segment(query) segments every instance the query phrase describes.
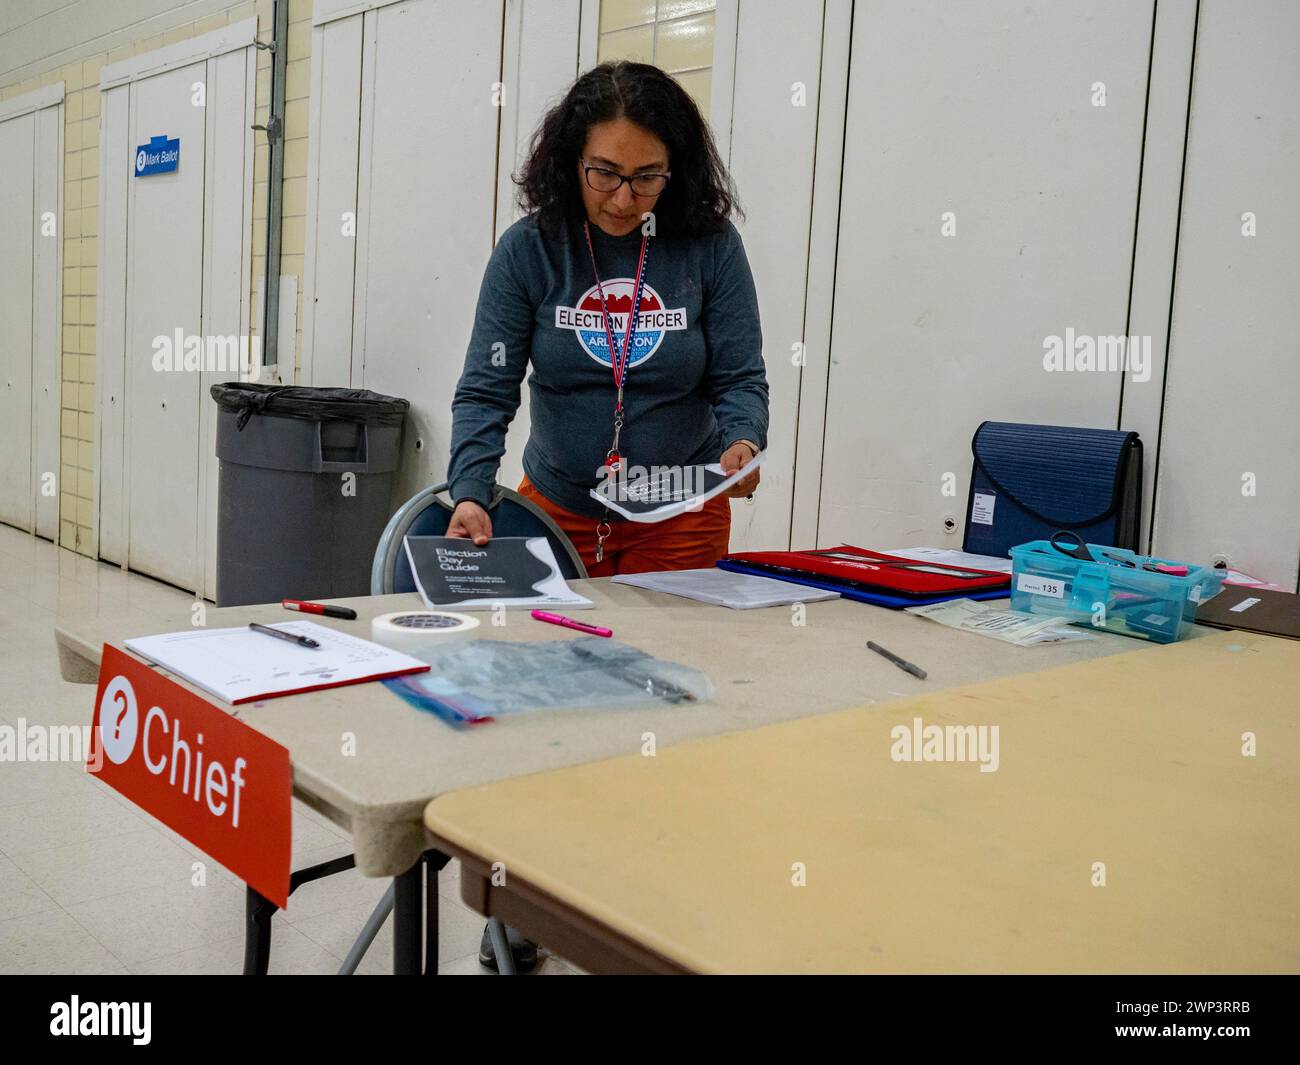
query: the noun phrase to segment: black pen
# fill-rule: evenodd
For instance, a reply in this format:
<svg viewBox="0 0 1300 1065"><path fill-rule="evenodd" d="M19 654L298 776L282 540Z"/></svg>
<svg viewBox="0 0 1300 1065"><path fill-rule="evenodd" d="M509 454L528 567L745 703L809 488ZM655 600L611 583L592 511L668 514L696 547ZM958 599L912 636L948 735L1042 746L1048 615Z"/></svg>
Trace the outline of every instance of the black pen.
<svg viewBox="0 0 1300 1065"><path fill-rule="evenodd" d="M254 631L298 644L301 646L313 649L318 649L320 645L318 641L310 638L281 630L254 622L249 622L249 628Z"/></svg>
<svg viewBox="0 0 1300 1065"><path fill-rule="evenodd" d="M868 648L883 656L901 669L923 680L927 677L926 671L898 656L872 641L867 641Z"/></svg>

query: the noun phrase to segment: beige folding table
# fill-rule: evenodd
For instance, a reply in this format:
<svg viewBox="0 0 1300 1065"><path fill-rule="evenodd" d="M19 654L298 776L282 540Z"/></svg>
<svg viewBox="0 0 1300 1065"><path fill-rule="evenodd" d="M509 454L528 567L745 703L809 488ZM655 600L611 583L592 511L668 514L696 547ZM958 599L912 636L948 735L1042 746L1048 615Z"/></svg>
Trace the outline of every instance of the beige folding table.
<svg viewBox="0 0 1300 1065"><path fill-rule="evenodd" d="M1114 973L1271 973L1300 971L1300 642L1232 632L1163 647L1131 644L1134 652L679 744L646 758L637 754L464 789L435 798L424 815L435 848L462 859L462 896L472 908L516 926L580 966L599 972ZM975 761L895 761L896 727L912 731L924 725L999 727L997 770L983 773Z"/></svg>
<svg viewBox="0 0 1300 1065"><path fill-rule="evenodd" d="M581 618L613 629L616 638L657 656L700 668L712 679L717 692L708 702L678 706L534 713L459 732L432 715L412 708L378 682L242 704L239 718L290 750L295 796L351 832L356 866L363 875L395 878L395 950L400 971L419 971L425 907L436 904L436 881L431 874L421 903L422 857L428 848L422 817L428 801L446 792L641 751L651 734L659 752L683 741L737 731L874 702L882 705L926 691L1149 647L1105 632L1090 641L1022 648L956 632L919 617L840 599L810 604L797 610L781 607L735 611L599 579L570 582L595 604ZM125 638L190 628L193 619L188 603L173 609L104 607L95 615L72 609L59 614L55 630L64 678L93 683L104 643L123 649ZM511 611L499 628L484 612L478 638L540 641L572 638L572 631L531 620L526 611ZM335 600L358 610L359 620L313 619L368 638L372 616L423 606L415 594ZM295 618L276 604L206 610L205 625L215 628ZM869 638L928 670L930 678L922 683L864 647ZM178 679L214 705L231 708ZM356 738L351 746L340 742L345 732Z"/></svg>

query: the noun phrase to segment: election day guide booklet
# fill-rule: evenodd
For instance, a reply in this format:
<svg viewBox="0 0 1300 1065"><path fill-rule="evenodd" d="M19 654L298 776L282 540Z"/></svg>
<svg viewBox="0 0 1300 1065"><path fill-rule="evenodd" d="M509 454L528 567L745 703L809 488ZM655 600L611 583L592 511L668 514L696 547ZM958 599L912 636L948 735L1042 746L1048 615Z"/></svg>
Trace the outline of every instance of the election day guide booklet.
<svg viewBox="0 0 1300 1065"><path fill-rule="evenodd" d="M495 537L481 547L469 539L431 536L406 536L404 546L419 594L429 608L470 610L491 609L497 606L538 608L554 606L576 608L592 607L592 601L568 588L547 537Z"/></svg>

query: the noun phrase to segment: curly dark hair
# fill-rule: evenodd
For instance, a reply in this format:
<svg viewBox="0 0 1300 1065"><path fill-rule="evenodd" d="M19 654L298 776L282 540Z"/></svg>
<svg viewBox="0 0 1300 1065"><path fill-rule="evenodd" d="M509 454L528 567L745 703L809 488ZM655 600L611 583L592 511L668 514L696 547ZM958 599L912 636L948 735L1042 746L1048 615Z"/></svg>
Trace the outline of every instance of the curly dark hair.
<svg viewBox="0 0 1300 1065"><path fill-rule="evenodd" d="M655 207L656 231L661 235L693 237L721 230L732 215L744 218L732 181L718 153L710 131L696 104L675 79L654 65L625 61L602 63L576 79L562 101L547 113L533 135L526 164L514 181L520 188L519 202L525 211L535 212L541 230L552 237L574 235L586 220L577 165L591 126L622 117L655 134L667 146L672 177Z"/></svg>

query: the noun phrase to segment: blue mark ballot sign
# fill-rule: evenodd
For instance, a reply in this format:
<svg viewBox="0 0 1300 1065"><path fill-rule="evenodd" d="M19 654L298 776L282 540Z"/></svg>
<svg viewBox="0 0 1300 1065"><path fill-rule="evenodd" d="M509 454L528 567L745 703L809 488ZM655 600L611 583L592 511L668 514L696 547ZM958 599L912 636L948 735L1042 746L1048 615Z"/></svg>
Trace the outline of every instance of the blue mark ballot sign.
<svg viewBox="0 0 1300 1065"><path fill-rule="evenodd" d="M138 146L135 154L134 173L136 177L177 171L179 163L180 142L179 138L169 139L163 134L151 138L148 144Z"/></svg>

